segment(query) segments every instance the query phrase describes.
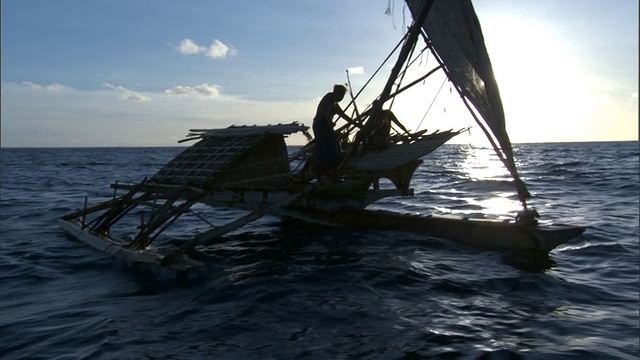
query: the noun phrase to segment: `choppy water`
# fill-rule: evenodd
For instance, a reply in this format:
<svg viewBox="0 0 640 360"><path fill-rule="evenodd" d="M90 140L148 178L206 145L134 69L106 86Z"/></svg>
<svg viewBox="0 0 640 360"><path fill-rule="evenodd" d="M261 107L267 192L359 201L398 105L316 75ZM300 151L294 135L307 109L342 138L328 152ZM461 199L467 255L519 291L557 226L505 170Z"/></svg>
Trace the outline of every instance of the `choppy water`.
<svg viewBox="0 0 640 360"><path fill-rule="evenodd" d="M374 231L363 232L307 226L266 218L228 237L228 241L199 253L207 265L207 276L185 284L170 277L149 278L145 273L127 268L96 252L68 239L57 226L54 219L81 206L85 196L95 200L111 196L111 181L137 181L154 173L181 149L173 148L41 149L1 149L0 183L0 357L7 359L308 359L637 359L639 350L639 150L637 142L516 145L520 170L534 197L532 202L546 221L588 225L588 232L552 252L543 267L529 268L503 254L476 250L416 234ZM374 206L412 213L457 214L473 217L497 218L513 216L519 208L507 176L487 150L460 145L446 145L427 158L414 180L416 197L384 200ZM225 220L236 214L228 212L213 215ZM189 223L177 232L194 232Z"/></svg>

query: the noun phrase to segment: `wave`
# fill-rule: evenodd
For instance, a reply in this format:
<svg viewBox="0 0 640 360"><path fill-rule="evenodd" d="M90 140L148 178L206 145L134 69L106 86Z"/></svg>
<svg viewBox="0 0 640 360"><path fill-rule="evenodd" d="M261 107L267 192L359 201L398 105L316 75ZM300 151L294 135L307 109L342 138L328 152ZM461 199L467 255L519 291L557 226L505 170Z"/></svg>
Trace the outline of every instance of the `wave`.
<svg viewBox="0 0 640 360"><path fill-rule="evenodd" d="M176 281L175 273L154 273L145 268L128 268L66 237L56 226L54 219L82 205L86 194L94 201L111 198L110 181L124 177L136 182L170 158L179 150L88 149L39 151L3 151L0 190L0 283L5 291L0 299L0 352L7 358L59 357L236 358L274 357L279 358L496 358L633 357L637 349L638 165L633 163L638 144L632 143L629 148L581 144L518 145L520 173L536 196L531 200L546 220L589 224L588 232L540 260L481 251L426 236L395 231L356 231L267 219L193 252L205 265L202 277L186 282ZM453 212L488 218L486 199L501 198L517 203L512 182L503 177L472 179L459 164L464 158L452 150L438 152L439 161L429 159L417 170L413 185L417 196L385 199L374 205L410 213ZM160 240L177 244L200 230L198 222L184 221ZM197 209L223 224L238 213L207 210L205 206ZM617 152L626 161L616 161Z"/></svg>

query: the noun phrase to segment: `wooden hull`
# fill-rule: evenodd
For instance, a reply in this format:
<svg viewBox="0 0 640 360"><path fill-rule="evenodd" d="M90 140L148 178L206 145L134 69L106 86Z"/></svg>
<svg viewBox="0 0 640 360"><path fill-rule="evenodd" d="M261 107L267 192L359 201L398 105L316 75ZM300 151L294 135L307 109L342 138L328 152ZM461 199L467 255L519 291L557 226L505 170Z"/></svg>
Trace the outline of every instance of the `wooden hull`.
<svg viewBox="0 0 640 360"><path fill-rule="evenodd" d="M506 251L511 252L547 253L558 246L583 233L587 229L583 227L560 225L520 225L507 221L412 215L380 210L376 211L364 209L342 210L338 212L331 213L301 208L288 207L280 209L274 209L273 215L326 225L341 226L359 229L370 229L395 230L415 232L452 241L464 245L486 250Z"/></svg>

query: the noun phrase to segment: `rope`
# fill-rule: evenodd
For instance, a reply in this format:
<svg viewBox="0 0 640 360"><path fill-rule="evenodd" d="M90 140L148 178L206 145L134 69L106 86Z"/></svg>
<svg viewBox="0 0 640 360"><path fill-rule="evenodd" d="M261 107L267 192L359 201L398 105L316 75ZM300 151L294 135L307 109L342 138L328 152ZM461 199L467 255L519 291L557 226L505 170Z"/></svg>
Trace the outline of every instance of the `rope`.
<svg viewBox="0 0 640 360"><path fill-rule="evenodd" d="M438 96L443 87L446 82L447 79L446 76L438 91L434 97L430 105L426 111L423 117L420 122L416 128L416 130L419 129L426 117Z"/></svg>

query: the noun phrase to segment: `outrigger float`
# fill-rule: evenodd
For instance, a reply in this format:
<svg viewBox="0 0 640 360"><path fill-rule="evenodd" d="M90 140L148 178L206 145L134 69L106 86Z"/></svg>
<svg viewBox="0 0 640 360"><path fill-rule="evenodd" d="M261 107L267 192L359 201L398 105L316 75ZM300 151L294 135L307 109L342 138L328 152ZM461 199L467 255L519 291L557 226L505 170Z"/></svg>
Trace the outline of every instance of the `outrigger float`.
<svg viewBox="0 0 640 360"><path fill-rule="evenodd" d="M482 249L543 255L585 231L581 226L538 224L536 210L527 206L526 200L530 195L515 166L511 144L505 128L502 104L477 17L470 1L426 0L408 1L407 5L415 19L396 49L400 48L397 60L384 88L376 100L361 114L355 105L356 96L351 93L355 121L337 128L345 153L337 172L339 181L320 181L309 166L314 143L305 125L298 123L257 126L233 126L222 129L194 129L181 141L196 141L149 178L134 184L113 183L114 194L112 199L90 206L66 215L58 220L61 227L73 238L107 254L133 264L139 263L159 265L182 273L203 265L189 256L191 250L221 240L225 234L236 230L266 215L297 219L306 222L359 229L388 229L417 232ZM504 221L401 214L389 211L366 209L378 199L395 196L412 196L411 179L424 157L464 130L451 130L428 133L424 130L408 131L395 119L388 123L384 146L367 146L367 140L380 134L379 119L389 111L382 108L392 99L439 71L444 72L511 175L523 209L513 220ZM194 216L207 224L207 229L189 237L178 246L155 247L158 238L179 219ZM227 207L245 210L244 214L222 225L216 225L192 208L197 204L205 204L215 209ZM437 66L401 87L408 68L425 50L437 60ZM305 134L310 141L295 154L289 154L285 138L298 132ZM379 180L388 179L394 188L380 189ZM420 51L417 46L422 37L425 47ZM131 221L131 216L140 215L140 221ZM121 225L130 230L112 231ZM115 234L128 233L127 238Z"/></svg>

